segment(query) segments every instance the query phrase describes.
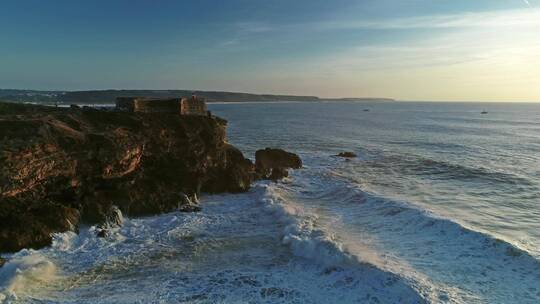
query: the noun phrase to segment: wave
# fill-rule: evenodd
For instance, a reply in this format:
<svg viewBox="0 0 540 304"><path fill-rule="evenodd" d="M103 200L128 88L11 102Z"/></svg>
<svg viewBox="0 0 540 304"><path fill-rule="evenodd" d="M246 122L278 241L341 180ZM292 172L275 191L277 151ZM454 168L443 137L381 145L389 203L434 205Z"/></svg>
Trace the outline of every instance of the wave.
<svg viewBox="0 0 540 304"><path fill-rule="evenodd" d="M27 296L34 297L41 293L47 293L44 287L63 278L62 273L52 257L51 252L56 253L70 251L78 238L77 234L73 232L53 233L53 240L51 246L40 250L24 249L10 256L7 263L0 269L0 303L11 303Z"/></svg>
<svg viewBox="0 0 540 304"><path fill-rule="evenodd" d="M387 141L386 143L393 145L399 146L403 146L415 148L423 148L428 149L432 151L437 149L443 151L473 151L473 149L466 145L455 143L443 142L421 141L401 140Z"/></svg>
<svg viewBox="0 0 540 304"><path fill-rule="evenodd" d="M285 223L285 227L283 231L282 243L289 246L295 255L313 260L324 266L334 266L357 262L356 257L348 253L334 236L326 233L316 227L317 216L313 214L309 214L303 210L300 206L292 204L280 196L278 189L269 185L264 185L265 190L265 194L261 200L265 205L266 210L274 214L281 222Z"/></svg>
<svg viewBox="0 0 540 304"><path fill-rule="evenodd" d="M124 303L136 299L149 302L157 295L169 300L178 299L188 302L270 302L274 303L301 302L367 302L398 303L449 302L475 303L484 300L477 292L477 283L471 282L468 290L463 287L455 273L465 265L476 263L481 266L478 272L487 271L518 282L525 287L513 287L518 292L530 287L538 269L527 254L505 243L409 205L362 192L356 185L314 169L307 172L296 171L291 179L278 184L258 183L249 194L204 197L205 206L202 212L194 214L172 213L149 218L129 219L106 240L95 237L95 227L83 227L80 234L58 234L51 248L35 251L23 251L14 255L0 271L2 298L7 299L29 295L32 299L65 302L87 299L86 303L110 302L125 297ZM39 287L47 285L58 280L61 292L39 296ZM499 287L495 275L485 283L485 288ZM445 262L449 266L443 270L453 281L428 268L440 269ZM355 229L360 227L366 233L360 236ZM364 237L378 240L371 245ZM315 172L316 177L302 175Z"/></svg>
<svg viewBox="0 0 540 304"><path fill-rule="evenodd" d="M266 210L274 215L280 221L285 224L283 230L282 243L290 248L291 252L296 256L316 263L324 268L323 274L327 274L351 269L355 270L356 279L348 279L360 281L367 286L377 285L382 291L379 297L383 294L388 298L383 302L418 303L427 303L426 298L431 298L430 294L420 294L411 286L409 281L399 274L387 271L380 267L366 254L360 256L352 253L341 241L337 234L319 224L320 217L316 213L310 212L285 197L278 187L266 184L264 188L264 194L261 200L264 204ZM395 294L388 292L390 287L399 289Z"/></svg>
<svg viewBox="0 0 540 304"><path fill-rule="evenodd" d="M425 176L435 180L457 180L471 182L477 181L522 186L532 186L536 185L526 178L515 174L494 170L483 167L474 167L442 160L438 160L414 155L384 155L380 157L366 160L366 164L376 169L396 171L400 174L419 176Z"/></svg>
<svg viewBox="0 0 540 304"><path fill-rule="evenodd" d="M409 280L419 293L431 301L454 302L460 303L491 302L507 302L511 300L511 295L519 294L522 299L531 299L531 304L540 298L540 291L536 286L540 276L540 261L525 250L513 244L482 231L478 231L454 220L442 217L408 203L394 200L373 194L363 192L355 182L330 172L297 172L293 177L295 186L282 188L306 204L316 205L318 209L325 208L329 218L340 218L340 223L331 227L333 232L339 235L342 243L338 248L347 248L346 256L357 256L359 260L365 259L364 247L370 247L370 255L374 253L378 258L370 259L379 268ZM286 189L305 189L299 192ZM365 245L355 250L357 244Z"/></svg>
<svg viewBox="0 0 540 304"><path fill-rule="evenodd" d="M52 246L38 251L19 252L13 256L4 271L10 293L2 294L5 299L20 299L15 302L106 303L154 302L158 297L164 301L205 302L319 303L337 301L343 303L374 302L389 303L424 303L425 301L417 292L398 276L357 260L356 256L347 254L347 249L341 246L337 237L318 227L318 216L281 196L281 190L271 185L262 183L257 185L247 194L222 195L203 197L204 207L202 212L189 214L173 213L152 217L133 219L126 218L123 226L118 228L106 239L96 237L96 227L81 227L79 235L69 233L56 235Z"/></svg>
<svg viewBox="0 0 540 304"><path fill-rule="evenodd" d="M482 239L482 243L490 244L490 247L497 247L501 249L501 252L510 253L511 256L525 256L540 263L536 258L524 249L519 248L517 245L493 236L487 232L479 231L452 219L437 215L430 211L423 209L408 202L391 199L372 193L364 192L354 179L344 176L336 172L332 172L325 177L320 181L316 191L310 193L309 197L325 200L329 202L336 203L334 198L339 198L341 208L345 205L361 207L354 212L364 212L363 215L375 216L372 221L383 220L387 224L393 224L390 226L400 226L404 230L415 232L426 232L427 228L445 232L444 236L451 232L455 235L465 236L474 235ZM328 184L328 178L334 180ZM328 186L321 185L326 183Z"/></svg>
<svg viewBox="0 0 540 304"><path fill-rule="evenodd" d="M57 269L55 264L39 253L31 250L23 250L11 258L0 270L0 303L6 302L7 303L18 299L18 294L27 293L31 290L37 289L39 285L52 281L57 277Z"/></svg>

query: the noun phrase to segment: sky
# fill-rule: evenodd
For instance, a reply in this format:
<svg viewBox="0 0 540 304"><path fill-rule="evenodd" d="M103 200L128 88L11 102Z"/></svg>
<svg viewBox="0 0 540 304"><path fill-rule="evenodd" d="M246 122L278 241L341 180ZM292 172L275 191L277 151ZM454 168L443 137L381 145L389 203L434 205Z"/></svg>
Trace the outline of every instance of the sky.
<svg viewBox="0 0 540 304"><path fill-rule="evenodd" d="M540 0L226 0L169 1L111 0L84 1L80 0L1 0L0 5L0 88L56 90L117 89L187 89L306 95L326 97L387 97L401 100L458 101L540 101Z"/></svg>

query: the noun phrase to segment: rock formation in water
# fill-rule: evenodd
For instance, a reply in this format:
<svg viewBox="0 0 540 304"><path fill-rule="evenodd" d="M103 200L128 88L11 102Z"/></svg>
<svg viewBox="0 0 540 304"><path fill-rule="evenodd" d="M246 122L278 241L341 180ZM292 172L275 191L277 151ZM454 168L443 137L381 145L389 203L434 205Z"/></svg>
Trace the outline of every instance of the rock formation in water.
<svg viewBox="0 0 540 304"><path fill-rule="evenodd" d="M355 158L358 156L353 152L342 152L338 154L335 156L346 158Z"/></svg>
<svg viewBox="0 0 540 304"><path fill-rule="evenodd" d="M255 164L258 177L264 179L277 180L288 176L288 168L298 169L302 167L302 161L298 155L279 149L266 148L266 149L256 151L256 155L255 156L256 160Z"/></svg>
<svg viewBox="0 0 540 304"><path fill-rule="evenodd" d="M124 218L123 220L123 215L120 209L116 206L111 206L108 210L104 215L104 221L97 228L97 237L106 237L109 235L110 229L115 228L121 227L123 224Z"/></svg>
<svg viewBox="0 0 540 304"><path fill-rule="evenodd" d="M0 252L16 251L25 248L38 248L49 245L52 233L76 230L80 221L92 224L120 221L122 213L129 216L152 215L176 210L198 211L197 196L200 192L213 193L247 191L253 180L262 177L276 178L287 167L300 168L301 162L298 157L284 151L267 149L257 153L257 169L239 150L226 142L226 121L217 117L199 116L181 116L176 114L132 113L73 107L68 109L0 103Z"/></svg>

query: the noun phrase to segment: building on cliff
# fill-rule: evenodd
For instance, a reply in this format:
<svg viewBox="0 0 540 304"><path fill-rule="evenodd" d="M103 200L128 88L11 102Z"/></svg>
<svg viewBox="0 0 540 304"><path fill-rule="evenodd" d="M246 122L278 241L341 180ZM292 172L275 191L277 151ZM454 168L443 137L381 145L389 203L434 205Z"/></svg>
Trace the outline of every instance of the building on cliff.
<svg viewBox="0 0 540 304"><path fill-rule="evenodd" d="M116 103L116 109L122 111L131 112L154 113L177 113L181 115L208 115L207 107L204 98L199 98L194 95L189 98L184 97L182 98L161 98L139 97L118 97Z"/></svg>

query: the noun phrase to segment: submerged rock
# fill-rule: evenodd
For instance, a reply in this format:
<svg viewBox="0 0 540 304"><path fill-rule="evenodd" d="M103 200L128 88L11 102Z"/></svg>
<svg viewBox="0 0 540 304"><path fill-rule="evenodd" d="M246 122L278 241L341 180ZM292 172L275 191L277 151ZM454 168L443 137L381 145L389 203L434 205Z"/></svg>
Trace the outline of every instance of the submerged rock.
<svg viewBox="0 0 540 304"><path fill-rule="evenodd" d="M353 152L342 152L335 156L346 158L355 158L358 156Z"/></svg>
<svg viewBox="0 0 540 304"><path fill-rule="evenodd" d="M80 220L90 224L99 224L108 221L116 222L119 218L109 213L113 205L129 216L149 215L178 210L178 191L195 195L203 191L213 193L247 191L256 174L253 163L244 157L240 151L226 142L226 121L214 116L182 116L174 114L103 111L91 108L76 109L4 104L0 105L0 251L16 251L26 247L38 248L51 244L51 233L76 229Z"/></svg>
<svg viewBox="0 0 540 304"><path fill-rule="evenodd" d="M288 176L288 168L298 169L302 167L302 162L299 156L296 154L285 151L281 149L266 148L266 149L256 151L256 158L255 165L258 178L274 180L277 180Z"/></svg>

